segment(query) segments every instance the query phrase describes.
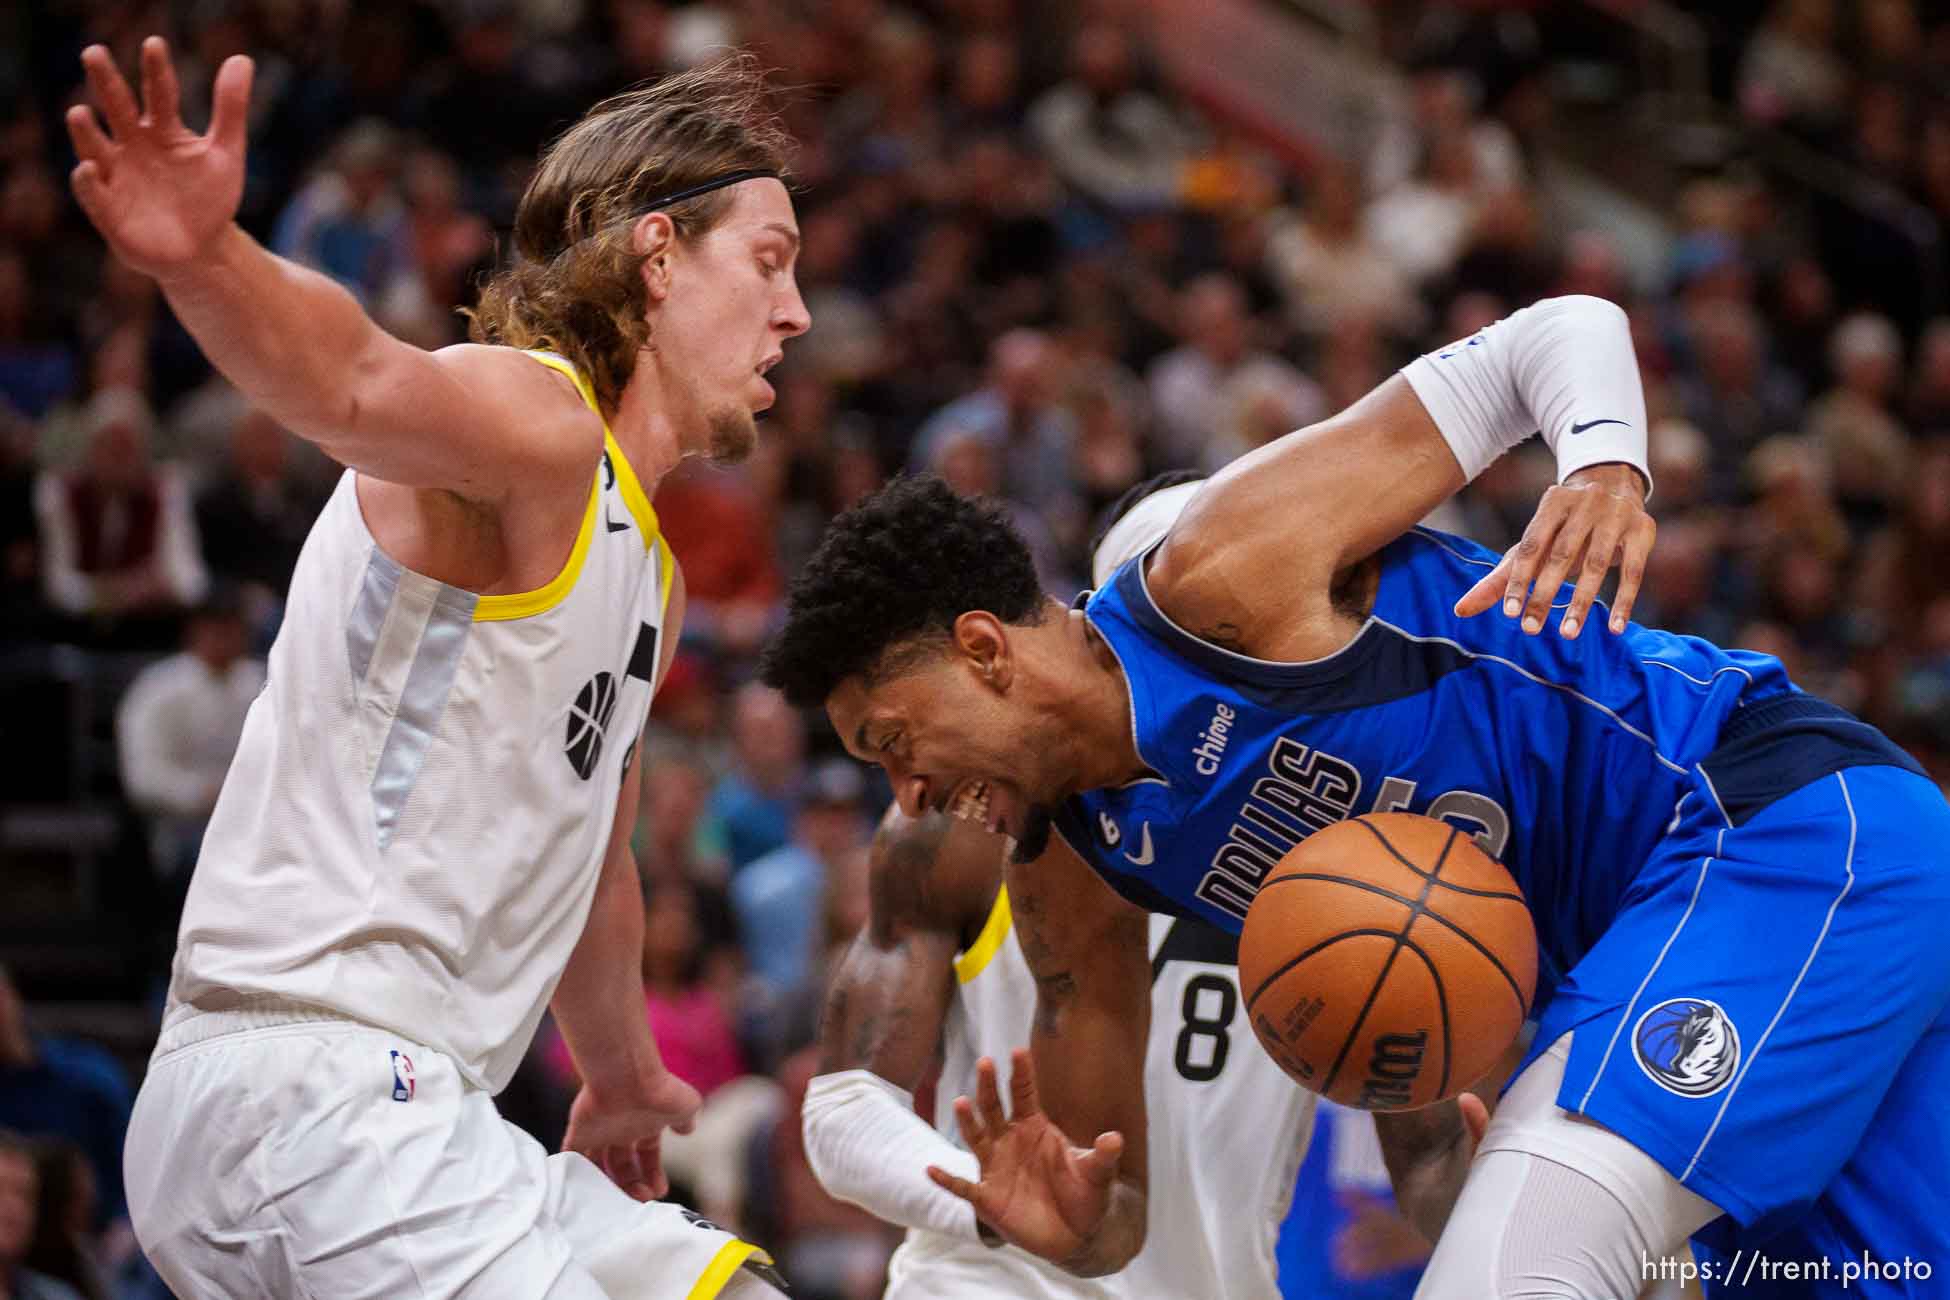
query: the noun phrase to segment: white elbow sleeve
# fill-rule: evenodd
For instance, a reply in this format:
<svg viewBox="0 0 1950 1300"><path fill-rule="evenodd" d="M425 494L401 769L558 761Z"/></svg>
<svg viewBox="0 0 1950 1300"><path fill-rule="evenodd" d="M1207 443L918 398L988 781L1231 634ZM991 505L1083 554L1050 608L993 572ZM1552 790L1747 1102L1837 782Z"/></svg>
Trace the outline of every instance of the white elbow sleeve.
<svg viewBox="0 0 1950 1300"><path fill-rule="evenodd" d="M1540 432L1557 456L1558 481L1589 465L1612 462L1631 464L1652 485L1647 465L1645 400L1626 315L1617 305L1600 298L1578 295L1543 300L1453 344L1414 360L1402 372L1471 480L1532 432Z"/></svg>
<svg viewBox="0 0 1950 1300"><path fill-rule="evenodd" d="M973 1182L981 1176L975 1155L953 1145L914 1112L912 1094L866 1069L856 1069L814 1076L808 1087L802 1113L805 1148L814 1174L832 1196L859 1205L887 1222L932 1231L971 1241L979 1240L973 1207L932 1183L925 1171L930 1164Z"/></svg>

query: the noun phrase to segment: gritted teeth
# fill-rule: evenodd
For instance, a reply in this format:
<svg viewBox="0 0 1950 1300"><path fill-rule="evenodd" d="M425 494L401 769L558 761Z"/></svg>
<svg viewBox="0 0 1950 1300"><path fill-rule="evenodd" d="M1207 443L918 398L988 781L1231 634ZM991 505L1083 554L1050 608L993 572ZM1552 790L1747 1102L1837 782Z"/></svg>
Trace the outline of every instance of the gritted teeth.
<svg viewBox="0 0 1950 1300"><path fill-rule="evenodd" d="M950 801L949 808L950 814L962 820L986 822L990 801L990 790L987 782L976 780L964 784Z"/></svg>

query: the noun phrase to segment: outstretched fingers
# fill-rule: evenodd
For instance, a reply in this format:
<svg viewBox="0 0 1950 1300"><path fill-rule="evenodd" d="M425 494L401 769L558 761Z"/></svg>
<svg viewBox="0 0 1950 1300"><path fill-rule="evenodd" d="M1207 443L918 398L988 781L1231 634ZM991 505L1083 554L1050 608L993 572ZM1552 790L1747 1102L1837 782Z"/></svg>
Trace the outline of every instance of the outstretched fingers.
<svg viewBox="0 0 1950 1300"><path fill-rule="evenodd" d="M1619 579L1612 607L1610 627L1614 633L1624 632L1630 618L1635 600L1644 578L1647 562L1656 537L1657 527L1651 517L1645 517L1635 526L1627 530L1623 543Z"/></svg>
<svg viewBox="0 0 1950 1300"><path fill-rule="evenodd" d="M990 1147L990 1135L977 1117L973 1103L965 1096L957 1096L953 1107L957 1125L965 1146L980 1160L986 1160Z"/></svg>
<svg viewBox="0 0 1950 1300"><path fill-rule="evenodd" d="M973 1205L979 1214L985 1210L987 1198L979 1185L931 1164L926 1170L928 1177L938 1186Z"/></svg>
<svg viewBox="0 0 1950 1300"><path fill-rule="evenodd" d="M213 111L209 136L220 147L228 151L241 152L245 145L250 96L254 70L253 60L243 55L232 55L224 61L217 75L213 92Z"/></svg>
<svg viewBox="0 0 1950 1300"><path fill-rule="evenodd" d="M1040 1103L1034 1066L1030 1051L1019 1048L1012 1051L1012 1068L1010 1086L1012 1115L1017 1120L1040 1112Z"/></svg>
<svg viewBox="0 0 1950 1300"><path fill-rule="evenodd" d="M147 124L171 134L181 126L179 86L166 41L161 36L153 35L143 41L140 59L143 103Z"/></svg>
<svg viewBox="0 0 1950 1300"><path fill-rule="evenodd" d="M977 1070L976 1106L981 1121L990 1134L999 1134L1007 1127L1008 1118L1003 1109L998 1086L997 1070L993 1058L983 1057L978 1061Z"/></svg>
<svg viewBox="0 0 1950 1300"><path fill-rule="evenodd" d="M112 136L119 140L136 131L140 124L140 112L132 91L116 67L107 48L99 44L86 47L81 56L92 99L103 114Z"/></svg>
<svg viewBox="0 0 1950 1300"><path fill-rule="evenodd" d="M1110 1131L1098 1135L1090 1149L1072 1148L1068 1158L1076 1174L1097 1187L1107 1186L1115 1178L1124 1149L1124 1140L1120 1132Z"/></svg>

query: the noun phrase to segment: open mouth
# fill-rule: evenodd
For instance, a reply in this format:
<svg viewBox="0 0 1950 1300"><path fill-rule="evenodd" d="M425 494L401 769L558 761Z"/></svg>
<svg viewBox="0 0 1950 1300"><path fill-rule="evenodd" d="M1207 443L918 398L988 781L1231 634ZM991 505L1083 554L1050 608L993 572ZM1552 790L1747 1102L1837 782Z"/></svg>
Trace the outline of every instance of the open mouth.
<svg viewBox="0 0 1950 1300"><path fill-rule="evenodd" d="M945 802L945 811L958 819L980 825L992 833L1007 833L1005 813L998 791L988 780L971 779L960 784Z"/></svg>

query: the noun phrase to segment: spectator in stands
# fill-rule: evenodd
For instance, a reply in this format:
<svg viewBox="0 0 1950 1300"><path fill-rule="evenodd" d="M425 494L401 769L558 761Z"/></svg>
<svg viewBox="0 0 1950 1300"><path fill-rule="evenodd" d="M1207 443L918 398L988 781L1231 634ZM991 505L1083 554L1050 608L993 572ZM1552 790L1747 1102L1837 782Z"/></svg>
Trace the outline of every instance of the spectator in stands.
<svg viewBox="0 0 1950 1300"><path fill-rule="evenodd" d="M203 553L212 576L242 586L253 626L259 626L281 604L300 551L323 502L293 470L294 439L264 411L243 408L232 426L224 467L198 497L196 515Z"/></svg>
<svg viewBox="0 0 1950 1300"><path fill-rule="evenodd" d="M122 1151L132 1104L131 1086L122 1069L105 1049L78 1038L39 1035L30 1032L25 1007L8 969L0 965L0 1129L64 1139L75 1143L86 1155L98 1190L97 1213L91 1229L126 1229L127 1211L122 1179Z"/></svg>
<svg viewBox="0 0 1950 1300"><path fill-rule="evenodd" d="M122 1267L141 1255L131 1232L122 1232L112 1248L95 1235L97 1191L85 1154L70 1141L46 1138L33 1144L39 1189L35 1235L26 1260L28 1267L68 1285L87 1300L131 1300L133 1289L110 1285ZM158 1281L156 1294L167 1294Z"/></svg>
<svg viewBox="0 0 1950 1300"><path fill-rule="evenodd" d="M1362 204L1358 178L1352 166L1329 157L1313 173L1304 210L1299 217L1282 219L1268 241L1268 265L1284 297L1289 322L1309 334L1324 334L1349 315L1370 319L1395 336L1412 337L1419 333L1428 315L1405 272L1369 241L1361 220Z"/></svg>
<svg viewBox="0 0 1950 1300"><path fill-rule="evenodd" d="M704 815L713 788L709 770L683 751L652 752L645 765L636 840L640 872L648 884L685 881L722 886L728 876L727 854L718 834L721 828ZM708 682L698 694L710 695Z"/></svg>
<svg viewBox="0 0 1950 1300"><path fill-rule="evenodd" d="M842 861L862 845L868 831L864 803L865 781L856 763L835 757L813 767L801 793L790 842L751 862L730 884L730 899L738 924L748 966L778 1002L796 1001L808 995L823 950L826 883L842 874Z"/></svg>
<svg viewBox="0 0 1950 1300"><path fill-rule="evenodd" d="M1901 649L1915 649L1919 639L1919 614L1950 596L1950 437L1940 436L1918 448L1908 475L1903 509L1897 519L1865 546L1861 585L1867 607L1877 614L1882 632Z"/></svg>
<svg viewBox="0 0 1950 1300"><path fill-rule="evenodd" d="M986 385L938 409L917 431L911 463L918 469L937 463L941 442L957 433L972 433L996 447L1003 463L1003 493L1037 509L1068 498L1068 468L1075 439L1074 421L1059 402L1061 358L1052 339L1041 330L1013 329L997 338L989 352Z"/></svg>
<svg viewBox="0 0 1950 1300"><path fill-rule="evenodd" d="M37 418L75 389L80 369L74 350L53 331L37 305L25 254L11 246L0 242L0 402L24 417Z"/></svg>
<svg viewBox="0 0 1950 1300"><path fill-rule="evenodd" d="M683 881L659 880L646 889L642 964L646 1013L668 1068L706 1096L747 1071L735 1027L736 951L712 940L713 927L705 913L721 900L711 900L709 891ZM565 1095L572 1095L578 1083L574 1061L560 1032L551 1025L542 1056L553 1080Z"/></svg>
<svg viewBox="0 0 1950 1300"><path fill-rule="evenodd" d="M1524 165L1520 145L1503 122L1477 114L1478 90L1466 72L1435 59L1410 72L1408 116L1405 120L1391 117L1382 122L1380 137L1366 159L1365 185L1369 195L1380 197L1413 180L1423 168L1434 142L1444 137L1460 140L1470 155L1471 172L1489 188L1505 188L1523 183Z"/></svg>
<svg viewBox="0 0 1950 1300"><path fill-rule="evenodd" d="M657 489L654 505L662 532L683 566L687 598L684 637L736 662L754 655L769 631L784 590L774 549L757 541L771 535L777 521L764 514L761 500L745 477L699 461L688 461L664 477Z"/></svg>
<svg viewBox="0 0 1950 1300"><path fill-rule="evenodd" d="M731 732L734 767L712 789L707 812L727 850L734 874L788 841L802 774L805 741L803 721L778 692L754 682L737 690L732 707Z"/></svg>
<svg viewBox="0 0 1950 1300"><path fill-rule="evenodd" d="M1846 100L1848 73L1836 49L1837 17L1835 0L1778 0L1762 27L1750 41L1740 63L1737 94L1741 108L1750 120L1771 125L1794 126L1813 133L1824 129L1839 118Z"/></svg>
<svg viewBox="0 0 1950 1300"><path fill-rule="evenodd" d="M1910 431L1920 437L1950 434L1950 316L1933 321L1923 334L1919 343L1905 411Z"/></svg>
<svg viewBox="0 0 1950 1300"><path fill-rule="evenodd" d="M1138 86L1135 54L1127 33L1107 22L1094 22L1078 31L1071 48L1069 78L1044 94L1030 109L1030 128L1060 177L1083 195L1115 213L1167 208L1178 201L1185 166L1192 148L1192 135L1168 104Z"/></svg>
<svg viewBox="0 0 1950 1300"><path fill-rule="evenodd" d="M483 216L462 207L462 179L452 159L432 148L418 148L409 155L404 171L403 184L413 256L430 306L438 309L468 298L468 276L485 265L493 250L492 232ZM452 337L445 341L458 342L464 337L458 313L448 317Z"/></svg>
<svg viewBox="0 0 1950 1300"><path fill-rule="evenodd" d="M1714 474L1708 490L1718 500L1728 501L1737 497L1738 473L1746 455L1768 437L1795 429L1799 421L1802 394L1791 378L1769 363L1759 323L1753 311L1742 303L1718 302L1705 305L1693 318L1694 365L1676 378L1674 389L1680 413L1705 436L1714 454Z"/></svg>
<svg viewBox="0 0 1950 1300"><path fill-rule="evenodd" d="M82 631L98 641L111 644L159 644L168 633L170 615L201 598L208 584L186 483L174 466L153 463L148 452L153 422L146 402L132 390L112 389L96 393L83 411L86 457L75 472L44 474L35 491L45 590L52 607L73 618L90 620Z"/></svg>
<svg viewBox="0 0 1950 1300"><path fill-rule="evenodd" d="M152 863L164 882L164 894L179 905L201 843L203 832L237 748L249 709L265 682L265 661L247 655L249 636L238 592L221 586L186 618L180 652L148 667L134 680L118 708L116 732L123 786L134 806L149 819Z"/></svg>
<svg viewBox="0 0 1950 1300"><path fill-rule="evenodd" d="M1372 200L1363 216L1367 239L1419 286L1435 280L1449 272L1463 252L1474 224L1480 198L1489 188L1484 184L1480 161L1468 135L1462 130L1448 129L1431 136L1413 177Z"/></svg>
<svg viewBox="0 0 1950 1300"><path fill-rule="evenodd" d="M1902 376L1902 339L1886 317L1864 312L1849 316L1838 325L1831 340L1831 367L1836 385L1807 409L1807 430L1830 458L1836 495L1858 536L1884 521L1903 494L1909 454L1908 438L1893 410Z"/></svg>
<svg viewBox="0 0 1950 1300"><path fill-rule="evenodd" d="M1295 421L1291 428L1314 422L1328 413L1321 389L1286 360L1255 346L1244 294L1236 279L1218 273L1196 278L1182 293L1183 344L1153 364L1149 374L1150 393L1159 428L1162 455L1169 465L1215 471L1248 449L1236 415L1250 400L1269 393Z"/></svg>
<svg viewBox="0 0 1950 1300"><path fill-rule="evenodd" d="M414 254L413 230L397 186L403 145L394 131L380 121L368 119L355 124L333 144L328 163L318 170L280 215L270 243L275 252L325 273L347 287L368 308L393 318L405 307L417 307L425 296Z"/></svg>
<svg viewBox="0 0 1950 1300"><path fill-rule="evenodd" d="M69 1285L26 1267L24 1262L35 1236L39 1193L38 1175L32 1147L20 1137L0 1129L0 1300L83 1300Z"/></svg>

